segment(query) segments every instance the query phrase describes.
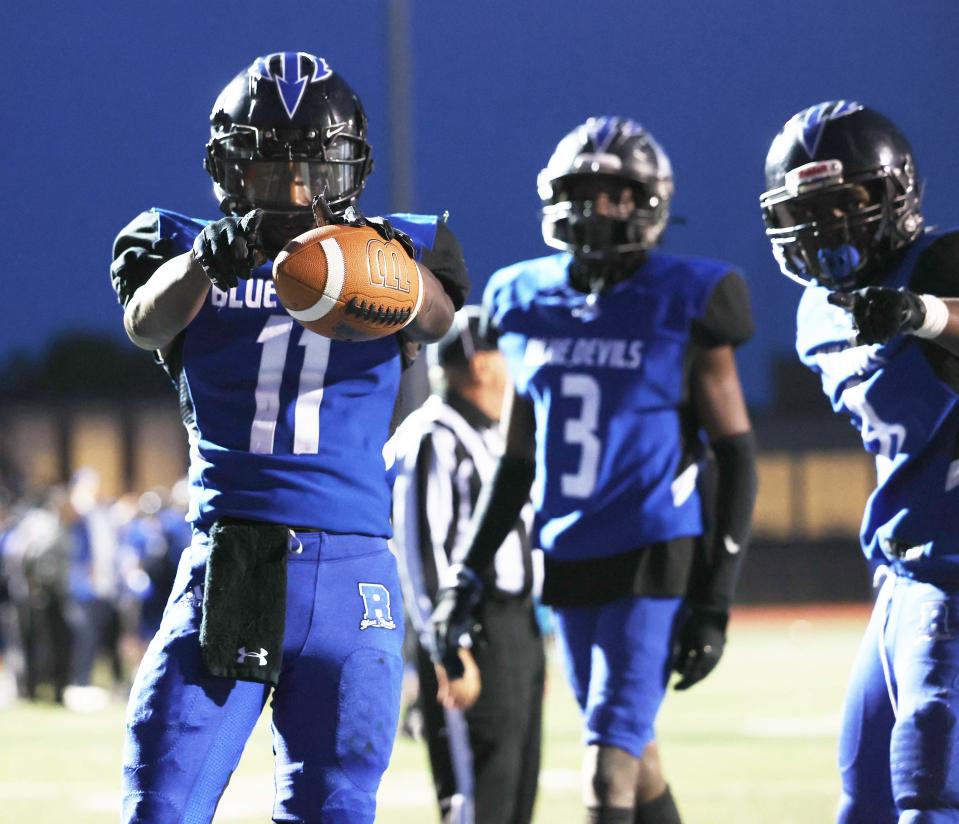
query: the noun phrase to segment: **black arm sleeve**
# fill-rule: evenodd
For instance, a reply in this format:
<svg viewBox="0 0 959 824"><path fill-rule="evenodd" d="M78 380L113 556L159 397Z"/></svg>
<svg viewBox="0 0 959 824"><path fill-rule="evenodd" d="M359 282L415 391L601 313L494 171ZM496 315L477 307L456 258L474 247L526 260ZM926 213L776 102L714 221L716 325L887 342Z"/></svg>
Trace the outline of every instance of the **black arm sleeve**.
<svg viewBox="0 0 959 824"><path fill-rule="evenodd" d="M704 348L710 348L723 345L737 346L749 339L754 331L748 288L743 276L735 271L729 271L713 288L707 300L705 310L701 318L695 319L692 324L691 337L693 343Z"/></svg>
<svg viewBox="0 0 959 824"><path fill-rule="evenodd" d="M951 232L939 238L923 251L915 263L910 279L909 288L914 292L931 294L941 297L959 297L959 232Z"/></svg>
<svg viewBox="0 0 959 824"><path fill-rule="evenodd" d="M158 214L147 211L140 214L119 233L113 244L113 255L110 274L113 287L122 306L126 306L132 296L172 254L169 240L160 237Z"/></svg>
<svg viewBox="0 0 959 824"><path fill-rule="evenodd" d="M528 499L536 468L531 460L507 454L501 458L489 483L485 485L474 510L474 536L462 558L453 559L482 576L491 563L495 554L511 531L515 528L523 507Z"/></svg>
<svg viewBox="0 0 959 824"><path fill-rule="evenodd" d="M470 282L461 245L456 237L444 222L440 222L437 227L437 232L432 249L423 252L422 262L439 280L450 297L457 311L463 306L470 291Z"/></svg>
<svg viewBox="0 0 959 824"><path fill-rule="evenodd" d="M692 607L715 612L728 612L749 538L753 509L757 491L757 477L755 463L755 440L752 431L722 438L712 444L716 467L714 500L705 502L708 526L705 540L697 553L690 579L687 596Z"/></svg>
<svg viewBox="0 0 959 824"><path fill-rule="evenodd" d="M121 305L125 308L138 288L148 281L160 266L176 254L169 239L160 237L159 216L154 211L145 211L124 227L115 239L113 246L113 258L110 271L112 284ZM182 334L175 339L163 357L158 351L154 356L168 374L180 393L181 410L185 422L192 421L192 405L186 385L180 383Z"/></svg>
<svg viewBox="0 0 959 824"><path fill-rule="evenodd" d="M909 285L910 290L920 293L930 294L940 297L959 297L959 232L951 232L940 237L921 253L913 269ZM919 343L924 355L930 363L938 378L954 391L959 392L959 358L942 346L933 341L920 339Z"/></svg>

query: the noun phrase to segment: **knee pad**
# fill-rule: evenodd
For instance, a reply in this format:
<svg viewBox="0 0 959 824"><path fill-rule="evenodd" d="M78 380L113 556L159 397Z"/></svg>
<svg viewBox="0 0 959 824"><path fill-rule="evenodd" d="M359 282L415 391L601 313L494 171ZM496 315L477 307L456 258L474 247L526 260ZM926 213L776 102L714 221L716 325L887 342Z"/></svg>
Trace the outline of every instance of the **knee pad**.
<svg viewBox="0 0 959 824"><path fill-rule="evenodd" d="M353 784L360 789L375 795L383 773L388 765L398 723L403 664L400 657L380 649L365 647L356 650L346 659L341 670L337 714L336 755L341 768Z"/></svg>
<svg viewBox="0 0 959 824"><path fill-rule="evenodd" d="M935 809L946 807L955 802L957 787L947 788L952 757L956 717L948 702L940 698L930 698L907 715L900 716L893 729L890 748L892 771L891 775L893 794L898 808L910 814L920 815L935 814ZM926 822L938 819L916 818L911 820Z"/></svg>

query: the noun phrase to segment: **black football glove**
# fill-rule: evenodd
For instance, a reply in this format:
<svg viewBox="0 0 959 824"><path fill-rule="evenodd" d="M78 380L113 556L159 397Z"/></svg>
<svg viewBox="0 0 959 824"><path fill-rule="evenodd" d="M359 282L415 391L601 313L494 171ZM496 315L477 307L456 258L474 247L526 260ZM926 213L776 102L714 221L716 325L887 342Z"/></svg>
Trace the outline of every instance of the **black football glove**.
<svg viewBox="0 0 959 824"><path fill-rule="evenodd" d="M434 645L433 656L435 661L443 665L450 680L454 680L463 677L464 671L458 652L462 635L471 633L474 629L475 620L474 613L482 595L482 583L476 573L467 567L459 567L454 585L441 591L431 617L431 622Z"/></svg>
<svg viewBox="0 0 959 824"><path fill-rule="evenodd" d="M899 334L912 333L922 327L926 314L925 307L918 295L910 291L893 289L886 287L872 286L850 292L833 292L828 295L828 302L840 307L851 314L858 332L856 344L882 344Z"/></svg>
<svg viewBox="0 0 959 824"><path fill-rule="evenodd" d="M241 217L229 216L205 226L195 239L192 254L214 285L225 292L238 285L238 279L249 278L253 269L258 265L258 252L262 251L260 236L260 226L264 212L256 209Z"/></svg>
<svg viewBox="0 0 959 824"><path fill-rule="evenodd" d="M716 667L723 653L728 612L691 608L679 635L679 639L673 661L673 669L680 674L681 678L675 685L676 690L685 690L702 680Z"/></svg>
<svg viewBox="0 0 959 824"><path fill-rule="evenodd" d="M395 239L399 241L410 257L415 259L415 249L410 236L392 226L388 219L380 217L368 218L364 216L357 206L351 205L340 213L334 213L323 195L315 195L312 202L312 207L317 226L332 225L346 225L354 227L361 227L366 226L375 230L384 241L388 242Z"/></svg>

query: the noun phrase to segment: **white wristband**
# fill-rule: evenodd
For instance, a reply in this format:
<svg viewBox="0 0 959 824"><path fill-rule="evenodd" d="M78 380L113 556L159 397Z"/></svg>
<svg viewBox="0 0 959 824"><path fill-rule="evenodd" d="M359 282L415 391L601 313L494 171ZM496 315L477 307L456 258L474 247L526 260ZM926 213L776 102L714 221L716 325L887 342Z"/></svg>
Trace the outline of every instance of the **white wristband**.
<svg viewBox="0 0 959 824"><path fill-rule="evenodd" d="M913 334L920 338L931 339L937 338L944 330L949 319L949 309L945 302L936 296L924 294L918 295L925 308L925 318L923 324Z"/></svg>
<svg viewBox="0 0 959 824"><path fill-rule="evenodd" d="M416 303L409 318L403 324L400 329L404 328L414 321L417 316L423 301L424 284L422 272L418 263L414 260L418 282L418 291Z"/></svg>

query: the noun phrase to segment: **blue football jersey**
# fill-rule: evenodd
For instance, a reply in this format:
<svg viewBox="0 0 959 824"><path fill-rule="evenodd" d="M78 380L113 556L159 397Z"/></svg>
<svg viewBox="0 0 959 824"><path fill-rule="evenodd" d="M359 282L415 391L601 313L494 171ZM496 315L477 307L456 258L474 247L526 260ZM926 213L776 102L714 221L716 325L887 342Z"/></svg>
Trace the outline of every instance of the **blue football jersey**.
<svg viewBox="0 0 959 824"><path fill-rule="evenodd" d="M693 323L702 318L714 288L732 269L725 263L653 252L633 276L609 288L590 307L586 296L566 283L570 256L565 253L518 263L493 274L483 298L518 393L532 401L536 420L535 543L558 560L577 560L610 556L656 542L702 533L701 507L696 486L697 466L688 461L681 411L687 399L686 367Z"/></svg>
<svg viewBox="0 0 959 824"><path fill-rule="evenodd" d="M835 411L847 416L860 432L865 449L875 455L878 484L867 503L861 529L861 541L866 556L874 561L892 558L907 548L906 561L918 573L959 572L959 411L956 391L939 377L929 354L931 348L945 354L936 344L903 334L882 345L854 345L855 331L850 313L827 303L828 289L816 286L806 287L799 305L797 324L797 351L802 361L821 376L822 386ZM913 243L882 284L894 288L910 286L919 260L946 232L929 232Z"/></svg>
<svg viewBox="0 0 959 824"><path fill-rule="evenodd" d="M395 335L367 342L340 342L309 332L286 313L276 296L269 261L227 293L212 287L203 306L169 353L167 367L177 382L189 436L191 500L188 518L206 529L219 517L233 517L321 529L329 532L389 536L391 475L382 456L402 369ZM190 250L197 234L207 222L155 208L141 217L153 227L149 250L167 259ZM434 245L438 224L436 217L404 215L389 217L396 227L412 236L419 258ZM114 280L123 301L128 297L115 272L123 263L123 255L114 264ZM133 249L138 255L146 246L142 243Z"/></svg>

